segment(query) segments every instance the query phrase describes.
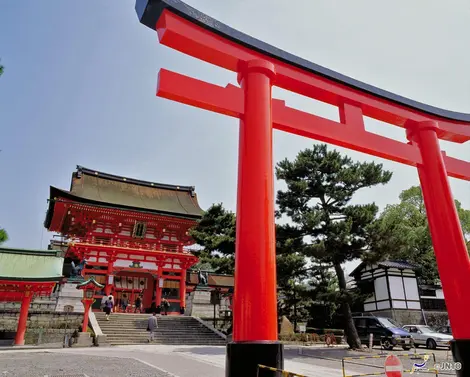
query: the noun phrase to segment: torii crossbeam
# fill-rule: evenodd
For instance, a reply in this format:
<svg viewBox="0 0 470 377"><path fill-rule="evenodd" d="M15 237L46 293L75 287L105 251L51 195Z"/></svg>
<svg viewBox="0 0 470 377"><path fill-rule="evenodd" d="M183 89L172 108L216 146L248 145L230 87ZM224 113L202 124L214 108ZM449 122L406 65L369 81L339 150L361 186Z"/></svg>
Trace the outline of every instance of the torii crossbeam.
<svg viewBox="0 0 470 377"><path fill-rule="evenodd" d="M277 318L274 213L274 186L272 140L273 128L359 151L394 161L417 167L425 203L439 271L455 340L452 345L455 360L463 364L459 376L469 375L470 365L470 328L466 319L470 304L470 262L448 180L449 176L470 181L470 163L448 156L440 150L439 139L462 143L470 140L470 114L454 112L426 105L360 82L290 54L235 30L206 15L178 0L136 0L136 10L141 23L158 32L160 43L179 51L237 73L241 87L230 85L224 88L162 69L159 75L157 95L173 100L240 119L238 194L237 205L237 231L233 317L233 342L227 346L226 376L231 377L256 377L258 363L283 369L283 347L278 341ZM280 100L272 99L272 85L339 107L340 123L288 107ZM409 140L407 144L366 131L364 125L364 115L403 128Z"/></svg>

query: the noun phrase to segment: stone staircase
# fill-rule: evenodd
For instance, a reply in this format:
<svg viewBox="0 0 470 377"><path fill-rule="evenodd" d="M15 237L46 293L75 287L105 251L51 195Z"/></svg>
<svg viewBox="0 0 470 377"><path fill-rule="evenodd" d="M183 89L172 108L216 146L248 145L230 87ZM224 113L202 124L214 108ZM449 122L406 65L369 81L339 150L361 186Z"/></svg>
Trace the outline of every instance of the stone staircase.
<svg viewBox="0 0 470 377"><path fill-rule="evenodd" d="M157 315L158 327L156 333L156 339L152 344L181 345L225 345L227 340L206 326L195 318L187 316L158 316ZM104 312L96 312L95 315L102 332L107 336L107 342L111 345L118 345L139 344L148 343L149 333L146 331L149 314L134 314L112 313L109 322L105 320Z"/></svg>

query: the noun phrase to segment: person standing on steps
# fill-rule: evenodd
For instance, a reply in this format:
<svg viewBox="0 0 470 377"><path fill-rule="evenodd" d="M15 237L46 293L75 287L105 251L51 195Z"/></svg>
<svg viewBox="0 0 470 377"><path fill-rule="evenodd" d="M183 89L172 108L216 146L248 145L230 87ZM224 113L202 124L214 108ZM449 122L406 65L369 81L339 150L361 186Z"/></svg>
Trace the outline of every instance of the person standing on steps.
<svg viewBox="0 0 470 377"><path fill-rule="evenodd" d="M166 298L163 298L162 303L163 311L163 315L167 315L168 309L170 307L170 303L168 302Z"/></svg>
<svg viewBox="0 0 470 377"><path fill-rule="evenodd" d="M108 322L109 320L109 316L111 312L111 310L113 306L113 300L112 296L109 296L105 303L103 311L105 312L105 317Z"/></svg>
<svg viewBox="0 0 470 377"><path fill-rule="evenodd" d="M124 294L122 297L121 302L121 310L125 313L127 312L127 308L129 304L129 299L128 301L127 295Z"/></svg>
<svg viewBox="0 0 470 377"><path fill-rule="evenodd" d="M112 304L111 309L112 312L114 312L115 303L114 296L111 294L110 293L108 299L111 300Z"/></svg>
<svg viewBox="0 0 470 377"><path fill-rule="evenodd" d="M149 317L148 322L147 331L149 331L149 337L148 341L149 343L153 341L155 338L155 334L157 327L158 329L158 324L156 314L156 312L153 312L151 317Z"/></svg>
<svg viewBox="0 0 470 377"><path fill-rule="evenodd" d="M141 310L142 300L139 294L135 300L135 312L136 314L138 310L139 312L140 314L141 312Z"/></svg>

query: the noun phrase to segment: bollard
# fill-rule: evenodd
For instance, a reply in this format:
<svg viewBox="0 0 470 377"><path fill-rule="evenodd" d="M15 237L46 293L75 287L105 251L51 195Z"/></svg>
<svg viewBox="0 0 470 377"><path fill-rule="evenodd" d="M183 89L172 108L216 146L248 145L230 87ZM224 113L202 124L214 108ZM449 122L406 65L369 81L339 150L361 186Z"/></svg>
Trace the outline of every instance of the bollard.
<svg viewBox="0 0 470 377"><path fill-rule="evenodd" d="M372 352L373 344L373 335L374 334L370 333L369 338L369 352Z"/></svg>

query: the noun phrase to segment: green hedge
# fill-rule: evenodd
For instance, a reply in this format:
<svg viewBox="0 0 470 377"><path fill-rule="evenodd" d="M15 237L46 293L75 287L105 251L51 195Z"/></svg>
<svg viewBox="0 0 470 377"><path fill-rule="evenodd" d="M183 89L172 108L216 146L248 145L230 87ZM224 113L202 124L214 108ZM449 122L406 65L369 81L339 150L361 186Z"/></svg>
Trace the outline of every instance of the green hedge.
<svg viewBox="0 0 470 377"><path fill-rule="evenodd" d="M340 329L325 329L319 328L307 327L306 329L308 333L314 333L320 335L329 334L333 334L339 336L343 336L344 334L344 330Z"/></svg>
<svg viewBox="0 0 470 377"><path fill-rule="evenodd" d="M296 334L284 335L279 335L279 341L294 342L318 343L326 343L325 339L327 335L323 334L320 335L316 333L294 333ZM342 334L338 335L333 333L328 332L328 334L332 334L335 335L337 345L341 343L343 335Z"/></svg>

